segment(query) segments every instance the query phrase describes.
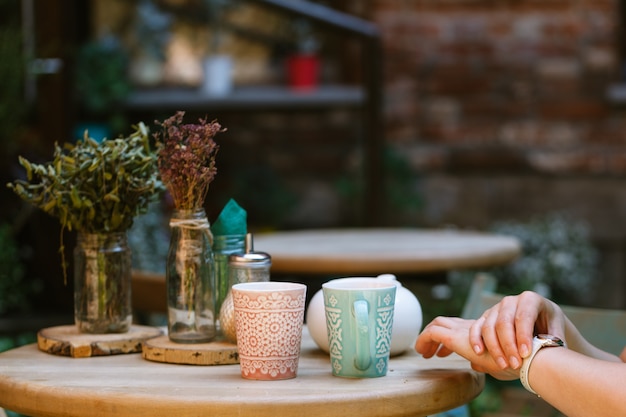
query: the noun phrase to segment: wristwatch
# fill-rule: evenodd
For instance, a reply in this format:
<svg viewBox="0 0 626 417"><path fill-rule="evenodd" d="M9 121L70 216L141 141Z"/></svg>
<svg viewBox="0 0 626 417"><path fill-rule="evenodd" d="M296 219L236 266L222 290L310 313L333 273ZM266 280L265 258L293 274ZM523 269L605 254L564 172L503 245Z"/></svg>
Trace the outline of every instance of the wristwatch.
<svg viewBox="0 0 626 417"><path fill-rule="evenodd" d="M525 389L534 394L538 395L531 387L528 381L528 372L532 361L538 351L545 347L566 347L565 343L559 338L555 336L547 334L538 334L533 338L533 342L531 354L527 358L523 359L522 366L520 370L520 380Z"/></svg>

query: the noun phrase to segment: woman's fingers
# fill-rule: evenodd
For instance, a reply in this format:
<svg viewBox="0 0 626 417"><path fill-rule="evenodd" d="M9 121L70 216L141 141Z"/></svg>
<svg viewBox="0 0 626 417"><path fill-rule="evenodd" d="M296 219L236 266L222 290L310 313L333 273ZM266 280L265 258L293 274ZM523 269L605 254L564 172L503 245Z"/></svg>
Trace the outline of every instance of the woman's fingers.
<svg viewBox="0 0 626 417"><path fill-rule="evenodd" d="M547 323L549 320L546 310L546 300L535 293L527 291L519 294L518 306L515 319L516 323L516 348L521 358L525 358L530 354L532 347L532 340L536 331L543 333L548 332Z"/></svg>
<svg viewBox="0 0 626 417"><path fill-rule="evenodd" d="M491 354L501 368L510 367L517 370L521 365L522 358L527 357L530 352L535 331L544 332L549 332L554 320L554 312L551 308L550 302L533 292L525 292L517 296L506 296L497 304L485 312L470 329L470 342L475 352L480 353L487 351Z"/></svg>
<svg viewBox="0 0 626 417"><path fill-rule="evenodd" d="M470 344L472 348L477 355L484 353L485 349L484 342L482 336L482 328L486 318L485 315L483 315L475 321L470 328L469 332L469 336Z"/></svg>
<svg viewBox="0 0 626 417"><path fill-rule="evenodd" d="M467 345L467 334L471 321L464 320L459 318L449 317L438 317L426 326L418 338L415 345L415 350L427 359L435 355L440 356L447 356L457 349L458 346Z"/></svg>
<svg viewBox="0 0 626 417"><path fill-rule="evenodd" d="M481 334L486 350L493 358L500 369L504 369L508 367L508 362L506 361L503 349L501 348L496 327L500 313L499 309L500 305L499 303L498 305L484 313L482 323Z"/></svg>
<svg viewBox="0 0 626 417"><path fill-rule="evenodd" d="M469 333L476 321L450 317L438 317L429 324L425 328L418 338L416 344L416 351L422 354L426 359L435 355L440 357L450 355L452 351L470 361L475 369L481 372L489 373L499 379L514 379L517 373L509 368L503 369L496 361L489 350L481 354L476 354L469 342Z"/></svg>
<svg viewBox="0 0 626 417"><path fill-rule="evenodd" d="M488 351L500 368L505 369L509 367L517 370L521 365L521 357L518 350L517 337L517 328L518 324L516 318L519 306L519 298L516 296L506 296L499 303L486 311L470 330L470 342L475 352L480 354L485 351Z"/></svg>

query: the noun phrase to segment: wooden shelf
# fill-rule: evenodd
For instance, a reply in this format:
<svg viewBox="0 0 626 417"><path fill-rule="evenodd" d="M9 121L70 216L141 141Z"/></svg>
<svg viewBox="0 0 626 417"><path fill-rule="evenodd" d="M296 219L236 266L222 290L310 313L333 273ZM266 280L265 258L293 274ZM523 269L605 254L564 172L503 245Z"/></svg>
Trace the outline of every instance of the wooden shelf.
<svg viewBox="0 0 626 417"><path fill-rule="evenodd" d="M315 90L301 91L279 86L256 86L235 88L232 93L224 96L212 96L195 89L167 89L139 90L132 93L124 105L130 110L177 110L182 109L191 110L236 110L240 111L266 109L298 109L334 107L360 107L366 105L366 95L362 88L357 87L333 85L334 86L321 86Z"/></svg>
<svg viewBox="0 0 626 417"><path fill-rule="evenodd" d="M210 96L197 89L158 89L133 92L125 104L128 112L169 112L179 110L195 111L201 113L212 111L226 112L277 111L291 112L337 108L345 108L358 110L359 129L356 133L363 148L364 181L366 185L363 196L361 222L363 226L377 226L385 216L385 202L383 185L384 169L382 158L384 151L385 137L383 114L383 51L381 34L376 24L312 1L272 0L251 0L261 6L281 12L292 18L304 18L326 29L357 39L362 46L361 59L359 63L360 85L322 85L313 91L297 91L286 86L249 86L236 88L232 93L222 97Z"/></svg>

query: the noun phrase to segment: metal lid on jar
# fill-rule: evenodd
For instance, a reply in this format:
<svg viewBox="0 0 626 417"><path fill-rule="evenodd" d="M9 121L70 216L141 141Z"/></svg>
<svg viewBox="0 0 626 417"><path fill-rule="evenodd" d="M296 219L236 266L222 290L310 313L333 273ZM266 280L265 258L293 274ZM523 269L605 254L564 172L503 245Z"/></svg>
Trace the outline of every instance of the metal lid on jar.
<svg viewBox="0 0 626 417"><path fill-rule="evenodd" d="M262 252L250 252L243 254L235 254L229 255L229 265L255 266L260 266L271 265L271 257L269 254Z"/></svg>
<svg viewBox="0 0 626 417"><path fill-rule="evenodd" d="M264 252L255 252L253 249L253 241L252 234L248 233L246 236L245 248L246 252L242 254L233 254L229 255L228 260L229 264L234 266L257 267L267 266L271 265L271 256Z"/></svg>

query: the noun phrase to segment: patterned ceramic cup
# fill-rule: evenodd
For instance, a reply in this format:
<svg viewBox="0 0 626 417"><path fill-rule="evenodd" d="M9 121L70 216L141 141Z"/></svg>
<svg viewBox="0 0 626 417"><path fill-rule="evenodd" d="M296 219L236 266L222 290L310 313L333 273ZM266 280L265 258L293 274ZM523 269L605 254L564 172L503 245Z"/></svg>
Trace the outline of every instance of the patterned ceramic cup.
<svg viewBox="0 0 626 417"><path fill-rule="evenodd" d="M278 380L296 377L300 353L306 291L306 286L302 284L270 281L242 283L233 285L232 292L238 351L242 377L247 379L264 380Z"/></svg>
<svg viewBox="0 0 626 417"><path fill-rule="evenodd" d="M354 278L355 279L330 281L322 285L324 300L332 373L336 376L358 378L383 377L387 373L390 350L396 287L393 282L375 282L375 280Z"/></svg>

